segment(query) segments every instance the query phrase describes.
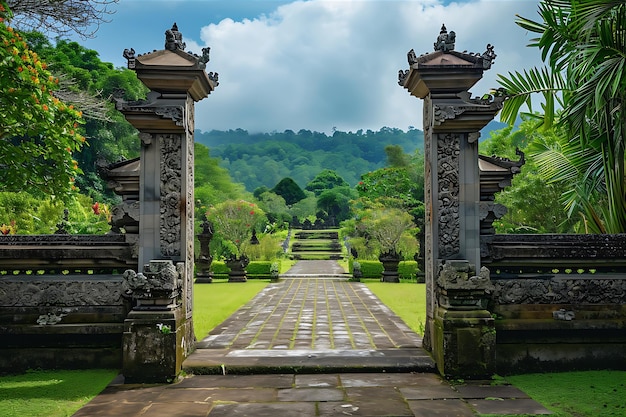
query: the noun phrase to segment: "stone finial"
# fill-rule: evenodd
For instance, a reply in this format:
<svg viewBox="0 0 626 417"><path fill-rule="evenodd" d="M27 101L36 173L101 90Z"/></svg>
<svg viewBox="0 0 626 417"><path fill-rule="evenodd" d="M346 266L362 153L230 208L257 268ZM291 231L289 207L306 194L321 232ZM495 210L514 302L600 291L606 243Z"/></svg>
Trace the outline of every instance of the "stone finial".
<svg viewBox="0 0 626 417"><path fill-rule="evenodd" d="M128 69L134 69L136 60L135 54L135 50L132 48L128 49L125 49L123 53L123 57L127 59L127 65Z"/></svg>
<svg viewBox="0 0 626 417"><path fill-rule="evenodd" d="M436 42L434 44L434 51L441 51L446 52L454 50L455 45L455 41L456 35L454 31L447 32L445 24L443 24L439 35Z"/></svg>
<svg viewBox="0 0 626 417"><path fill-rule="evenodd" d="M171 29L165 30L165 49L170 51L179 50L183 50L183 52L186 47L186 45L183 41L182 33L178 31L177 23L174 23Z"/></svg>

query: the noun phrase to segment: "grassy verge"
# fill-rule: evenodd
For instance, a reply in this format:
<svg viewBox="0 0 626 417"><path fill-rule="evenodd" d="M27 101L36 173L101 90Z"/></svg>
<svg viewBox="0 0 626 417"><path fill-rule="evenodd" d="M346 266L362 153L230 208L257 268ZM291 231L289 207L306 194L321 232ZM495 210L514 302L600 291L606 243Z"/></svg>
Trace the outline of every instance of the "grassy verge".
<svg viewBox="0 0 626 417"><path fill-rule="evenodd" d="M506 380L519 388L554 413L553 417L621 417L626 416L626 371L609 371L603 370L601 371L587 371L520 375L506 377Z"/></svg>
<svg viewBox="0 0 626 417"><path fill-rule="evenodd" d="M425 284L408 283L402 282L393 284L380 282L379 280L362 280L373 293L411 328L415 332L423 335L426 316L426 304Z"/></svg>
<svg viewBox="0 0 626 417"><path fill-rule="evenodd" d="M194 309L193 313L194 331L197 339L200 340L206 336L208 332L221 323L233 313L251 299L269 283L269 281L261 280L250 280L245 283L229 283L225 280L216 280L210 284L194 284Z"/></svg>
<svg viewBox="0 0 626 417"><path fill-rule="evenodd" d="M7 417L63 417L70 416L100 392L118 374L117 370L93 370L86 370L30 371L24 374L5 376L0 377L0 415Z"/></svg>

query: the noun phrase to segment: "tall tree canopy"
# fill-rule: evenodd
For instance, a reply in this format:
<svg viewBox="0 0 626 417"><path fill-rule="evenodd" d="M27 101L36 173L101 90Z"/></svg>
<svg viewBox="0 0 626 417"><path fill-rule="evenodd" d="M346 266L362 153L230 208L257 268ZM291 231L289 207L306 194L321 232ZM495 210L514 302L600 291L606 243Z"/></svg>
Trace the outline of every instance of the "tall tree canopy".
<svg viewBox="0 0 626 417"><path fill-rule="evenodd" d="M522 106L526 105L532 113L531 98L532 94L542 94L544 99L542 121L544 127L549 128L556 120L561 141L541 155L539 165L550 180L568 184L569 191L563 196L570 215L579 215L587 227L585 231L604 233L626 233L626 200L624 136L626 131L626 113L624 107L626 94L626 2L611 0L543 0L539 6L540 22L520 17L517 22L520 27L539 35L530 45L539 48L547 66L540 69L536 68L499 77L508 97L502 112L503 118L513 123Z"/></svg>
<svg viewBox="0 0 626 417"><path fill-rule="evenodd" d="M349 185L336 171L327 169L321 172L317 175L306 185L305 189L314 193L317 197L323 192L331 189L337 187L349 187Z"/></svg>
<svg viewBox="0 0 626 417"><path fill-rule="evenodd" d="M81 149L85 140L80 128L83 123L82 114L71 105L67 105L56 97L54 92L58 90L58 79L47 70L47 64L41 61L38 55L32 51L22 37L6 22L12 16L5 1L0 1L0 118L0 181L5 191L38 190L45 194L67 194L73 186L74 178L81 172L73 154Z"/></svg>
<svg viewBox="0 0 626 417"><path fill-rule="evenodd" d="M271 191L276 194L284 198L287 205L292 205L296 203L305 198L306 198L306 194L304 192L292 178L286 177L279 181Z"/></svg>

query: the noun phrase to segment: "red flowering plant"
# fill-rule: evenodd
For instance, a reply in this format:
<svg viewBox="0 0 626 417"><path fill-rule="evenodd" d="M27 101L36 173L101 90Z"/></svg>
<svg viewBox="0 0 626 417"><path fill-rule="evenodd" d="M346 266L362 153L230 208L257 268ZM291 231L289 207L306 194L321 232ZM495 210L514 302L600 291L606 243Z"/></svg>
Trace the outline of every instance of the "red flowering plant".
<svg viewBox="0 0 626 417"><path fill-rule="evenodd" d="M35 52L31 51L22 36L9 25L12 15L5 0L0 0L0 184L15 191L38 189L48 194L66 195L74 189L74 178L81 172L71 154L82 149L85 139L80 133L80 125L83 124L82 113L73 107L62 102L54 94L58 87L58 79L49 72L45 63L41 61Z"/></svg>
<svg viewBox="0 0 626 417"><path fill-rule="evenodd" d="M207 212L207 219L213 223L216 232L222 239L231 243L237 250L233 255L240 257L245 255L247 245L249 244L253 228L258 228L266 219L264 212L255 204L242 200L237 201L233 200L228 200L210 208Z"/></svg>

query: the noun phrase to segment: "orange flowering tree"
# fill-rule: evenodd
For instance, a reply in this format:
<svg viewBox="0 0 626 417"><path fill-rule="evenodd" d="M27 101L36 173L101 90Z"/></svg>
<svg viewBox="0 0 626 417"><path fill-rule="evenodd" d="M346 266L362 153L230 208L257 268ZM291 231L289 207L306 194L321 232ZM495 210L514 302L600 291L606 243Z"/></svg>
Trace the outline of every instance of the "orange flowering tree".
<svg viewBox="0 0 626 417"><path fill-rule="evenodd" d="M75 188L73 184L75 176L81 173L73 154L81 149L85 141L80 132L83 121L81 112L59 100L54 93L58 88L58 80L47 70L46 65L28 46L20 34L9 25L12 16L5 0L0 0L0 184L5 191L38 190L46 194L64 196L69 194Z"/></svg>
<svg viewBox="0 0 626 417"><path fill-rule="evenodd" d="M227 200L211 208L207 212L207 217L213 224L216 232L224 240L231 242L235 247L237 252L235 255L240 257L245 254L245 249L250 240L253 228L260 226L266 219L264 212L255 204L242 200L237 201L233 200Z"/></svg>

